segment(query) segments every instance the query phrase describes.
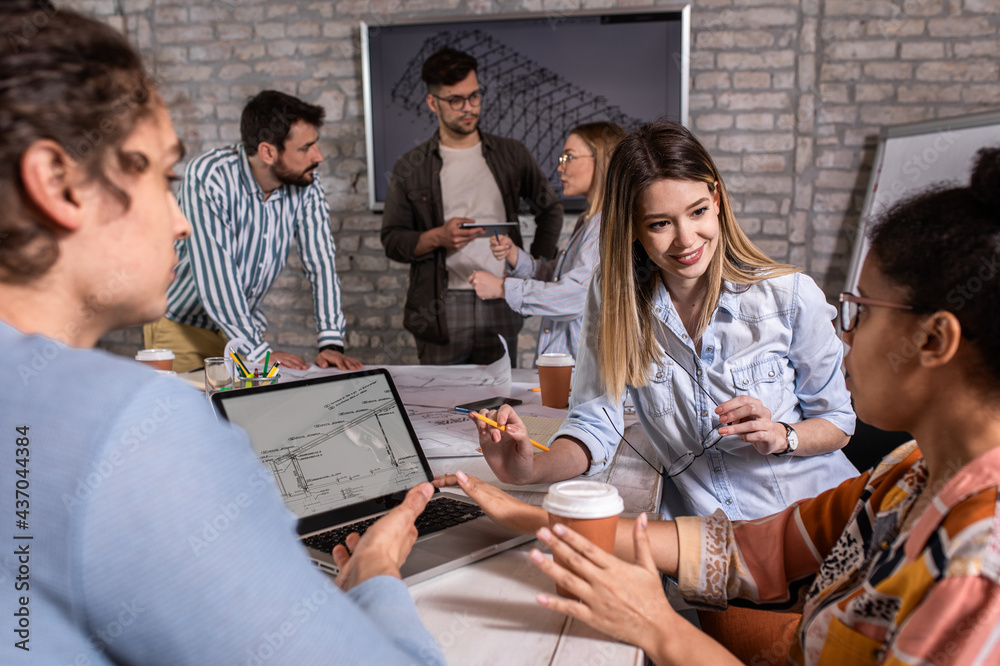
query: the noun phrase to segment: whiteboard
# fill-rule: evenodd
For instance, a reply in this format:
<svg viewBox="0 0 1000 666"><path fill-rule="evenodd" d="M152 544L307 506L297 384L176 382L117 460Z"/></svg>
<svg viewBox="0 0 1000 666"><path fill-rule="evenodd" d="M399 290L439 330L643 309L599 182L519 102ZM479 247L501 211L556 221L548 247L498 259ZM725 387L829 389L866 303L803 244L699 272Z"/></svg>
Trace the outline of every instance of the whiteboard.
<svg viewBox="0 0 1000 666"><path fill-rule="evenodd" d="M982 148L1000 146L1000 110L980 114L929 121L882 129L846 279L845 291L855 292L860 271L869 246L867 235L867 227L896 202L929 186L940 183L948 183L958 186L967 186L976 153Z"/></svg>

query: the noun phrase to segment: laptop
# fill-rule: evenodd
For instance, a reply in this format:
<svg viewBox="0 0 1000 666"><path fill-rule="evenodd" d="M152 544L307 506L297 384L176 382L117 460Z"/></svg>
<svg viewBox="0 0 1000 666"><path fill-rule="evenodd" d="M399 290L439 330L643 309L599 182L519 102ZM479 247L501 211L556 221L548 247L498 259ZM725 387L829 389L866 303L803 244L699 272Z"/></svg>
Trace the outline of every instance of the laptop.
<svg viewBox="0 0 1000 666"><path fill-rule="evenodd" d="M330 551L352 531L361 531L403 500L407 490L434 477L389 373L382 368L356 372L216 393L211 397L218 414L245 430L259 459L272 474L286 505L298 518L297 530L313 561L326 572L335 575L339 572ZM400 573L409 586L531 540L533 536L514 533L492 522L469 497L437 490L417 522L418 538Z"/></svg>

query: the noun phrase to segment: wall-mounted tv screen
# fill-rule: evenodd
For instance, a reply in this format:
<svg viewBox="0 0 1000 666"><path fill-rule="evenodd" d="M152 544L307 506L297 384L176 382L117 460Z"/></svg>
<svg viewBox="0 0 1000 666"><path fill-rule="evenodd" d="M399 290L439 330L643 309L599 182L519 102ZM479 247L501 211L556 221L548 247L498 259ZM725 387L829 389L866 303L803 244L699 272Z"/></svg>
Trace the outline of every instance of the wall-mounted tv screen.
<svg viewBox="0 0 1000 666"><path fill-rule="evenodd" d="M378 25L361 24L369 198L372 210L382 210L394 162L405 152L428 139L437 128L437 120L424 101L428 90L420 78L422 63L439 48L447 45L471 54L478 60L478 78L483 94L480 130L516 139L526 145L559 193L558 162L567 133L576 125L602 120L616 121L628 130L657 117L687 123L689 56L689 7L649 10L533 14ZM582 210L583 199L565 202L568 210Z"/></svg>

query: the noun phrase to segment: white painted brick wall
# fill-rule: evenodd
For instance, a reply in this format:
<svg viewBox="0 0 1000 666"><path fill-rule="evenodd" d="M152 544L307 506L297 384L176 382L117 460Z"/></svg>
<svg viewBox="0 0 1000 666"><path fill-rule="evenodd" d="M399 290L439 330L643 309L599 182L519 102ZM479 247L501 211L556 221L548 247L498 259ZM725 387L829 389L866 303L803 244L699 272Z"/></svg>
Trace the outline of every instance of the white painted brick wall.
<svg viewBox="0 0 1000 666"><path fill-rule="evenodd" d="M880 127L1000 107L1000 13L995 0L692 0L691 126L712 152L729 185L744 228L774 258L802 265L831 295L841 290ZM401 19L528 12L555 15L580 9L652 6L648 0L305 0L227 0L195 5L186 0L56 0L57 6L71 6L105 17L111 25L125 26L160 81L179 132L192 155L237 139L239 113L248 95L270 86L324 105L328 119L320 143L327 161L321 171L330 202L352 354L367 362L416 362L413 339L401 329L401 313L409 267L385 259L378 236L380 217L367 212L358 22L386 25ZM299 353L312 354L313 334L309 286L294 254L267 302L272 341ZM137 328L106 337L104 346L129 355L142 343ZM530 362L539 322L529 319L520 338L521 363Z"/></svg>

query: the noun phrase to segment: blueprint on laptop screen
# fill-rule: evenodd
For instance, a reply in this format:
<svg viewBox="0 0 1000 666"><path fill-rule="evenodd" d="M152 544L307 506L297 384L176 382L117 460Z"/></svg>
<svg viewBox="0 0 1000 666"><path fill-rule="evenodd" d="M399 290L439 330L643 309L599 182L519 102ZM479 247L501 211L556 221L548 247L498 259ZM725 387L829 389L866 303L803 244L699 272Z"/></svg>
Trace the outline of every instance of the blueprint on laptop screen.
<svg viewBox="0 0 1000 666"><path fill-rule="evenodd" d="M388 383L382 374L372 374L338 381L298 387L290 385L284 390L228 396L225 403L227 418L246 431L260 460L272 473L286 505L300 518L350 505L360 501L406 490L427 479L419 458Z"/></svg>

